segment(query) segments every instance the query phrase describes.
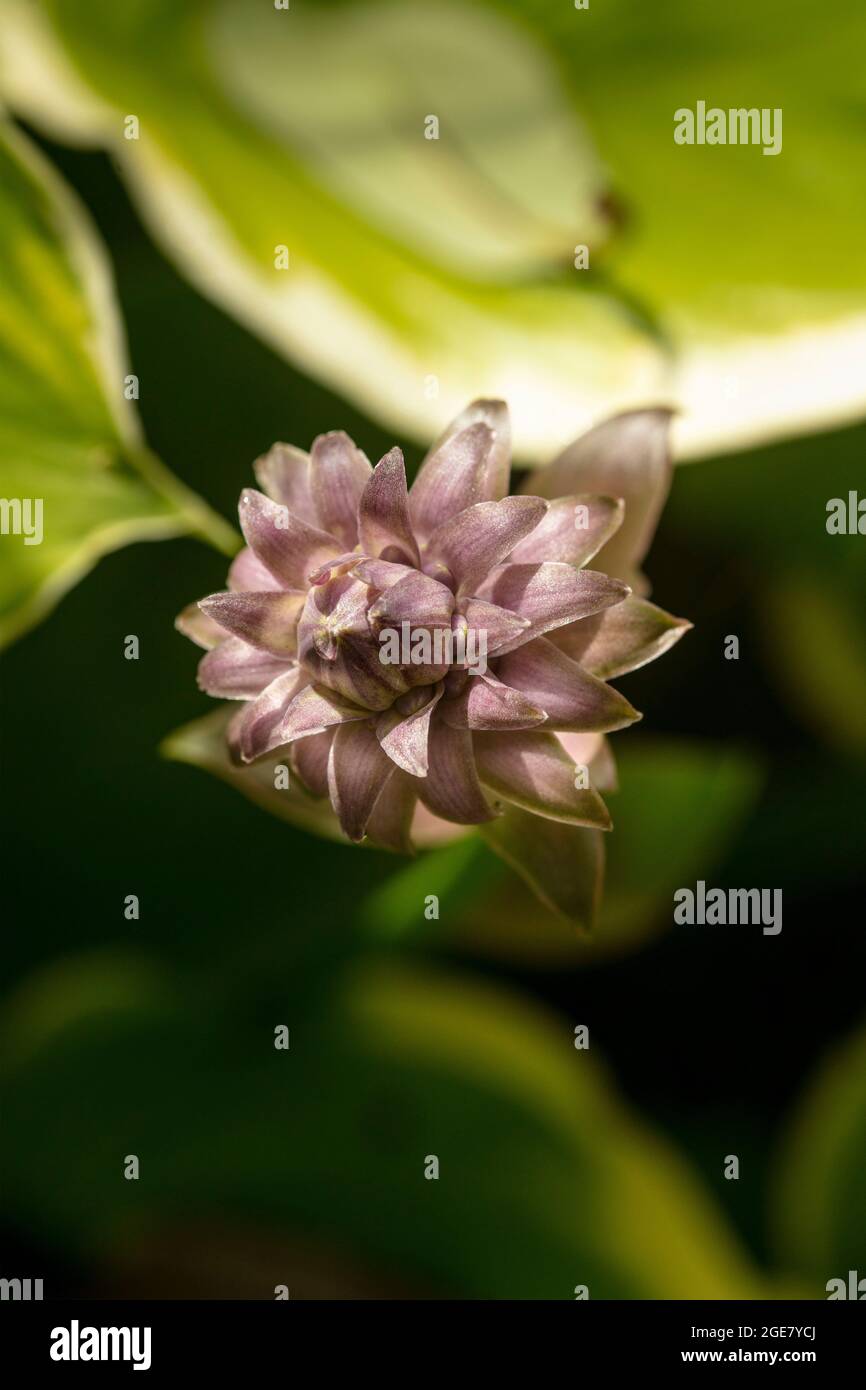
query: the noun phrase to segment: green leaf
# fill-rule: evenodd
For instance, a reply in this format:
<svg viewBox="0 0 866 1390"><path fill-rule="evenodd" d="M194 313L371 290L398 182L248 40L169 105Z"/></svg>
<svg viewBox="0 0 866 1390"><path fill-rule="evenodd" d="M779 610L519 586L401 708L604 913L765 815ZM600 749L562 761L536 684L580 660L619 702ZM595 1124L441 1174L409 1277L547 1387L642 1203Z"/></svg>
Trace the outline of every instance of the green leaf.
<svg viewBox="0 0 866 1390"><path fill-rule="evenodd" d="M575 1284L588 1284L591 1298L760 1297L764 1286L687 1166L612 1095L603 1071L574 1045L570 1026L497 989L361 962L311 993L304 976L284 981L278 1001L226 1014L209 999L149 1001L147 989L125 1007L69 1020L67 1008L48 1032L52 994L62 993L67 976L49 974L29 987L29 1005L43 1019L42 1045L17 1048L0 1084L6 1143L2 1208L52 1244L60 1240L91 1259L132 1248L144 1235L182 1220L240 1226L335 1249L411 1289L461 1297L574 1298ZM128 1152L140 1156L141 1180L124 1183L121 1168ZM289 1050L274 1048L274 1026L289 1026ZM429 1154L439 1159L439 1181L424 1180ZM15 1010L16 1030L26 1028L26 1009Z"/></svg>
<svg viewBox="0 0 866 1390"><path fill-rule="evenodd" d="M234 544L232 530L166 472L142 444L133 411L124 398L123 348L107 266L93 231L75 200L29 143L7 122L0 123L0 491L10 511L4 515L3 564L0 580L0 641L8 641L39 620L101 555L130 541L196 532L230 552Z"/></svg>
<svg viewBox="0 0 866 1390"><path fill-rule="evenodd" d="M847 1279L849 1269L858 1270L860 1278L866 1276L863 1253L866 1248L866 1028L862 1027L821 1066L800 1103L781 1152L781 1159L774 1189L777 1248L787 1265L814 1282L816 1293L823 1297L829 1279Z"/></svg>
<svg viewBox="0 0 866 1390"><path fill-rule="evenodd" d="M866 210L859 168L859 65L866 21L862 7L831 0L828 7L770 5L757 14L747 0L698 12L685 0L652 15L636 0L577 10L519 0L472 4L453 0L301 6L284 11L227 0L194 3L40 0L28 7L12 2L1 55L8 101L56 133L110 146L154 235L195 284L280 350L394 428L428 439L474 395L505 395L514 407L517 455L541 459L603 413L653 398L680 405L679 450L688 455L851 417L866 406L861 372L866 287L857 229ZM783 108L783 151L766 158L760 148L675 145L674 111L699 99L729 107ZM590 247L590 271L574 269L575 247ZM125 116L139 120L139 139L124 139ZM440 119L439 140L424 139L428 116ZM289 269L274 269L278 246L289 248Z"/></svg>

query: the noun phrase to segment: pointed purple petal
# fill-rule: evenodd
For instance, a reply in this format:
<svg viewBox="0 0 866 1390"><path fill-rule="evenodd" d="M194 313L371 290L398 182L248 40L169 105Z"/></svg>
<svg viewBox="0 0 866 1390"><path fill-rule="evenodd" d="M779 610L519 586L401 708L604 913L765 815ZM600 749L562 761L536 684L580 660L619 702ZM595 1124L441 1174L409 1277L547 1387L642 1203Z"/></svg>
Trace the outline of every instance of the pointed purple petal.
<svg viewBox="0 0 866 1390"><path fill-rule="evenodd" d="M537 706L524 694L487 675L469 678L458 697L442 702L441 718L452 727L503 731L533 728L545 722L546 712Z"/></svg>
<svg viewBox="0 0 866 1390"><path fill-rule="evenodd" d="M368 611L369 623L376 634L380 657L388 670L398 672L405 688L433 686L448 674L455 648L452 637L452 623L458 621L451 616L454 600L450 590L416 571L411 571L406 578L379 595Z"/></svg>
<svg viewBox="0 0 866 1390"><path fill-rule="evenodd" d="M248 544L257 557L282 584L290 588L301 588L307 583L309 574L342 553L343 547L333 537L313 528L283 507L253 489L246 489L241 496L239 507L240 524Z"/></svg>
<svg viewBox="0 0 866 1390"><path fill-rule="evenodd" d="M333 579L344 577L352 571L358 562L358 556L357 551L350 551L343 554L327 562L309 574L308 578L311 587L319 587L328 583Z"/></svg>
<svg viewBox="0 0 866 1390"><path fill-rule="evenodd" d="M352 707L321 687L303 684L282 701L277 718L266 728L257 728L255 743L261 752L321 733L332 726L367 718L368 711ZM244 742L245 758L253 737L251 733ZM264 701L269 692L266 690L259 700ZM262 717L267 713L263 704ZM259 747L263 740L267 747Z"/></svg>
<svg viewBox="0 0 866 1390"><path fill-rule="evenodd" d="M451 614L454 608L454 597L450 590L434 579L416 570L410 570L405 577L386 589L370 604L367 617L375 632L388 627L398 629L404 620L412 626L432 631L438 628L451 630Z"/></svg>
<svg viewBox="0 0 866 1390"><path fill-rule="evenodd" d="M504 683L524 692L535 703L547 711L549 729L582 732L605 732L625 727L641 717L619 692L585 671L543 636L498 659L496 674Z"/></svg>
<svg viewBox="0 0 866 1390"><path fill-rule="evenodd" d="M383 750L396 765L415 778L428 776L428 742L431 719L443 692L441 684L431 691L427 688L414 691L400 698L391 709L381 714L376 725L376 734Z"/></svg>
<svg viewBox="0 0 866 1390"><path fill-rule="evenodd" d="M609 830L611 825L607 808L596 790L575 785L578 769L555 735L539 732L510 733L479 733L473 736L473 745L479 778L491 791L533 813L571 824Z"/></svg>
<svg viewBox="0 0 866 1390"><path fill-rule="evenodd" d="M467 730L452 729L437 717L431 723L428 741L428 773L426 778L418 780L418 794L424 805L442 819L462 825L479 824L493 818L496 813L487 803L477 777L472 750L472 734Z"/></svg>
<svg viewBox="0 0 866 1390"><path fill-rule="evenodd" d="M376 557L386 554L388 559L408 562L413 565L419 565L419 554L409 517L408 495L404 460L400 448L394 448L380 460L366 484L359 503L358 532L361 549L368 555Z"/></svg>
<svg viewBox="0 0 866 1390"><path fill-rule="evenodd" d="M294 699L307 688L308 678L296 668L291 668L271 682L259 696L249 702L231 724L231 741L236 753L243 762L251 762L287 740L274 736L274 731L279 725Z"/></svg>
<svg viewBox="0 0 866 1390"><path fill-rule="evenodd" d="M376 559L370 559L364 558L359 560L351 571L353 575L372 589L383 590L391 587L414 572L414 567L400 563Z"/></svg>
<svg viewBox="0 0 866 1390"><path fill-rule="evenodd" d="M299 638L302 657L306 657L309 646L329 659L334 659L341 641L351 637L368 638L367 605L368 590L351 576L346 575L311 588L306 595L303 615L299 627Z"/></svg>
<svg viewBox="0 0 866 1390"><path fill-rule="evenodd" d="M248 546L240 551L231 564L228 576L227 586L230 590L261 592L267 590L279 590L284 586L257 557L252 549Z"/></svg>
<svg viewBox="0 0 866 1390"><path fill-rule="evenodd" d="M344 432L337 431L318 436L312 447L310 462L310 490L321 528L340 540L344 549L351 549L358 543L357 521L360 499L372 471L370 463L364 454Z"/></svg>
<svg viewBox="0 0 866 1390"><path fill-rule="evenodd" d="M667 407L626 412L603 422L572 443L548 468L536 471L527 482L526 490L549 498L577 492L596 492L625 500L625 517L621 527L599 553L594 567L624 580L643 593L647 585L636 571L647 552L670 487L672 472L669 438L672 413Z"/></svg>
<svg viewBox="0 0 866 1390"><path fill-rule="evenodd" d="M289 755L290 766L306 790L314 797L320 798L328 796L328 765L330 749L334 734L334 729L328 729L323 732L299 739L290 744Z"/></svg>
<svg viewBox="0 0 866 1390"><path fill-rule="evenodd" d="M396 696L405 692L411 683L401 667L388 664L380 660L380 654L374 642L357 642L350 639L342 639L337 643L333 658L312 648L301 649L301 660L317 682L334 692L335 697L364 710L369 714L389 708Z"/></svg>
<svg viewBox="0 0 866 1390"><path fill-rule="evenodd" d="M525 629L512 638L488 647L492 654L502 654L540 635L622 602L630 592L627 586L596 571L578 570L568 564L552 562L539 564L507 564L492 573L480 588L483 595L526 620Z"/></svg>
<svg viewBox="0 0 866 1390"><path fill-rule="evenodd" d="M290 673L277 678L262 694L245 707L239 733L240 750L244 762L248 762L276 748L322 732L327 728L348 721L365 718L368 712L340 703L328 692L310 685L308 675L297 672L293 681Z"/></svg>
<svg viewBox="0 0 866 1390"><path fill-rule="evenodd" d="M357 842L363 839L375 804L380 794L387 795L389 780L397 768L382 750L374 732L366 721L362 723L345 724L337 729L331 745L328 767L328 781L331 801L344 831L350 839Z"/></svg>
<svg viewBox="0 0 866 1390"><path fill-rule="evenodd" d="M406 693L407 683L399 665L383 662L380 643L370 628L367 617L368 588L350 575L310 590L298 627L298 645L299 659L317 681L342 695L344 699L370 711L388 709L396 695Z"/></svg>
<svg viewBox="0 0 866 1390"><path fill-rule="evenodd" d="M297 591L268 591L263 593L233 592L214 594L200 601L201 610L228 632L253 646L278 657L293 657L297 649L297 624L306 596Z"/></svg>
<svg viewBox="0 0 866 1390"><path fill-rule="evenodd" d="M500 501L479 503L469 507L440 525L431 536L425 552L425 569L434 574L433 566L440 566L452 576L461 593L473 596L489 571L501 563L510 553L514 546L534 529L546 512L548 504L539 498L521 497L508 497Z"/></svg>
<svg viewBox="0 0 866 1390"><path fill-rule="evenodd" d="M481 833L494 851L524 878L540 900L553 911L586 933L592 930L600 901L604 862L603 832L568 825L530 813L510 804L497 820L483 827Z"/></svg>
<svg viewBox="0 0 866 1390"><path fill-rule="evenodd" d="M410 491L409 500L410 512L414 533L422 542L440 525L468 507L494 497L487 482L496 445L495 434L485 422L477 422L444 440L434 448L424 461Z"/></svg>
<svg viewBox="0 0 866 1390"><path fill-rule="evenodd" d="M199 688L215 698L230 699L251 699L257 696L274 680L288 669L287 662L260 650L235 637L228 637L206 655L199 664L197 676Z"/></svg>
<svg viewBox="0 0 866 1390"><path fill-rule="evenodd" d="M646 600L631 596L623 602L582 622L560 629L553 639L556 645L586 670L602 679L610 679L641 667L669 650L692 626L688 621L676 618Z"/></svg>
<svg viewBox="0 0 866 1390"><path fill-rule="evenodd" d="M398 853L410 855L414 853L411 835L413 818L418 799L415 779L397 769L389 780L386 792L378 798L367 823L367 837L370 842Z"/></svg>
<svg viewBox="0 0 866 1390"><path fill-rule="evenodd" d="M478 598L471 598L462 604L463 625L466 630L484 634L485 650L489 655L511 641L522 637L529 629L528 619L510 610L508 605L501 607L497 604ZM479 644L476 638L474 650L479 651Z"/></svg>
<svg viewBox="0 0 866 1390"><path fill-rule="evenodd" d="M257 459L253 465L256 478L263 492L275 502L286 507L294 514L314 527L318 527L318 519L310 491L309 478L310 457L308 453L291 445L276 442L268 452Z"/></svg>
<svg viewBox="0 0 866 1390"><path fill-rule="evenodd" d="M504 401L493 399L476 399L449 424L430 449L421 466L422 471L440 453L449 442L472 426L482 424L488 427L494 434L493 444L488 456L481 486L483 494L471 500L499 500L508 493L511 461L511 428L508 407Z"/></svg>
<svg viewBox="0 0 866 1390"><path fill-rule="evenodd" d="M591 494L582 494L556 498L551 502L550 509L531 535L517 545L510 557L510 563L536 563L544 561L558 561L582 568L616 532L622 524L625 510L621 499Z"/></svg>
<svg viewBox="0 0 866 1390"><path fill-rule="evenodd" d="M165 756L216 775L257 806L295 826L333 840L342 841L343 836L328 799L314 799L292 775L286 787L283 777L275 778L275 770L288 761L283 749L250 765L242 765L239 756L231 757L231 745L237 742L233 731L246 711L222 704L206 716L178 730L163 742L161 750ZM256 872L255 866L245 862L245 871Z"/></svg>

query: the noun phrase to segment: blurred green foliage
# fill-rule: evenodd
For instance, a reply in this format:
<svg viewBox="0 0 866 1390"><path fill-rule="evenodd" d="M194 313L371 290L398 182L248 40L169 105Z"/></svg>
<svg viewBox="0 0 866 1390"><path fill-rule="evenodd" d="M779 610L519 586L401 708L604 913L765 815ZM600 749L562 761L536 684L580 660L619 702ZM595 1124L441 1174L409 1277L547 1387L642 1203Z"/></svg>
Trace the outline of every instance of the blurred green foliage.
<svg viewBox="0 0 866 1390"><path fill-rule="evenodd" d="M863 1252L866 1247L866 1034L862 1027L827 1059L823 1059L799 1106L782 1152L774 1205L778 1251L789 1267L822 1286L828 1277L848 1280L849 1270L857 1271L858 1282L863 1276Z"/></svg>
<svg viewBox="0 0 866 1390"><path fill-rule="evenodd" d="M759 767L747 753L691 746L680 740L628 748L626 741L619 757L619 790L606 795L614 821L614 832L604 837L606 883L596 928L589 941L570 924L541 905L536 895L504 872L478 839L444 847L391 877L367 903L366 913L372 929L396 940L420 932L426 940L435 933L471 949L527 964L584 963L631 949L659 928L675 887L710 871L724 856L728 843L755 802L760 782ZM442 921L433 924L419 918L417 904L431 891L439 896Z"/></svg>
<svg viewBox="0 0 866 1390"><path fill-rule="evenodd" d="M750 1297L761 1285L684 1166L660 1142L620 1112L587 1054L570 1051L567 1028L501 993L449 978L360 963L333 975L310 996L308 979L287 980L277 1023L291 1018L289 1050L275 1051L272 1031L233 1001L227 1014L206 998L180 1000L169 987L155 1000L146 988L130 1002L99 968L99 1003L94 1013L66 1021L67 968L30 986L29 1007L20 1006L11 1042L25 1052L5 1075L4 1118L15 1136L6 1170L6 1197L33 1226L101 1257L155 1225L217 1212L231 1223L274 1223L308 1238L347 1242L370 1266L437 1293L476 1297L573 1297L574 1283L587 1283L595 1297ZM119 1172L128 1151L140 1157L141 1179L126 1184ZM422 1169L432 1153L440 1162L439 1182L425 1182ZM42 1037L34 1038L33 1012L43 1019Z"/></svg>
<svg viewBox="0 0 866 1390"><path fill-rule="evenodd" d="M120 330L104 254L76 200L17 130L6 122L0 129L0 484L5 499L38 499L43 512L38 534L4 541L0 582L0 643L37 621L104 552L138 538L160 538L194 530L230 551L232 530L162 468L144 448L126 398Z"/></svg>

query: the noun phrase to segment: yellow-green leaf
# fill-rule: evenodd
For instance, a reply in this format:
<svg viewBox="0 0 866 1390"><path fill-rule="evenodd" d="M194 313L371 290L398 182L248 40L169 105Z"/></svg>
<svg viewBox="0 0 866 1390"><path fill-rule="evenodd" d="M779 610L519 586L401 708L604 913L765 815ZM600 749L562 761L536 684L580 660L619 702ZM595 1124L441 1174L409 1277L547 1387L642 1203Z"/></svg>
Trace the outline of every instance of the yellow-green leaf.
<svg viewBox="0 0 866 1390"><path fill-rule="evenodd" d="M9 121L0 123L0 513L0 641L10 640L45 615L64 592L106 552L130 541L197 532L230 552L234 533L147 452L125 391L128 368L108 270L96 236L73 196L34 148Z"/></svg>
<svg viewBox="0 0 866 1390"><path fill-rule="evenodd" d="M817 1071L798 1106L781 1151L779 1168L773 1189L777 1246L785 1265L813 1282L815 1296L826 1296L828 1280L842 1279L847 1287L849 1270L857 1271L857 1280L866 1276L866 1032L862 1025Z"/></svg>

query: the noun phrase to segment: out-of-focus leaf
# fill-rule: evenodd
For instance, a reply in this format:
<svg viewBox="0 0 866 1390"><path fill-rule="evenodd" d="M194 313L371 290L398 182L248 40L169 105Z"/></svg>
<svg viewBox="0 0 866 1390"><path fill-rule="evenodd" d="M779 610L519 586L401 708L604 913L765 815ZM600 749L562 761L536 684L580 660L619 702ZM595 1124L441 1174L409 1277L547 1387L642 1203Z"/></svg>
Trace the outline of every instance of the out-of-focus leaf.
<svg viewBox="0 0 866 1390"><path fill-rule="evenodd" d="M805 0L772 0L757 7L749 0L707 6L681 0L650 7L642 0L617 0L582 11L541 0L497 0L504 12L531 19L535 32L545 37L566 75L579 111L597 142L624 208L626 232L609 257L617 280L661 323L677 353L672 397L686 408L678 440L686 452L742 446L763 438L856 418L865 408L861 363L866 349L866 268L860 228L866 215L866 183L860 175L863 122L862 52L866 39L866 12L858 0L830 0L821 8ZM767 157L759 144L718 145L674 143L674 113L698 103L728 111L780 112L781 151Z"/></svg>
<svg viewBox="0 0 866 1390"><path fill-rule="evenodd" d="M59 1032L83 1023L88 1027L114 1017L127 1019L139 1011L146 1013L173 1000L172 986L168 978L144 955L132 955L124 946L112 951L98 951L61 960L42 972L26 978L6 1005L0 1017L3 1068L13 1070L50 1045Z"/></svg>
<svg viewBox="0 0 866 1390"><path fill-rule="evenodd" d="M606 835L597 830L563 824L534 815L516 806L506 806L499 817L482 828L483 837L494 851L525 881L544 908L557 916L572 931L583 935L592 931L595 925L603 886Z"/></svg>
<svg viewBox="0 0 866 1390"><path fill-rule="evenodd" d="M842 585L832 586L814 574L802 573L777 581L761 597L768 665L775 678L783 681L791 704L824 741L843 751L866 751L866 627L861 609L855 608Z"/></svg>
<svg viewBox="0 0 866 1390"><path fill-rule="evenodd" d="M671 741L651 743L619 752L620 791L606 794L614 820L614 830L603 837L608 861L595 929L589 937L591 903L578 897L569 905L560 897L557 912L543 905L556 890L556 864L537 868L535 892L511 872L504 872L476 832L400 866L364 905L360 921L375 937L437 940L525 962L546 964L558 959L579 961L634 948L654 930L672 922L672 891L705 875L723 856L733 836L754 803L761 780L760 768L746 752ZM285 749L244 769L233 765L226 752L225 729L232 710L221 709L171 734L162 745L163 754L217 775L271 813L313 833L343 839L328 802L314 800L292 782L287 789L276 789L274 768L285 761ZM502 847L490 845L520 875L515 846L507 833ZM429 894L439 898L439 918L428 920L423 911ZM525 821L520 817L512 834L519 836ZM582 876L585 880L592 895L592 876ZM566 835L565 850L574 842Z"/></svg>
<svg viewBox="0 0 866 1390"><path fill-rule="evenodd" d="M305 830L348 844L327 798L313 798L303 787L291 771L291 749L286 745L252 764L237 766L230 758L226 741L227 725L238 707L224 705L204 717L174 731L163 740L161 751L167 758L194 766L218 776L265 810ZM417 846L438 845L445 839L450 840L465 835L463 828L449 825L419 808L412 829L413 843ZM387 934L401 929L394 923L385 928ZM365 840L364 845L369 846L373 841ZM287 772L289 785L284 787Z"/></svg>
<svg viewBox="0 0 866 1390"><path fill-rule="evenodd" d="M162 742L161 751L167 758L194 766L218 776L264 809L296 826L333 839L344 840L338 821L326 799L315 799L305 792L289 772L289 786L277 786L276 770L281 767L288 770L288 749L281 749L251 765L236 766L229 757L226 741L227 726L236 709L222 705L211 713L173 732Z"/></svg>
<svg viewBox="0 0 866 1390"><path fill-rule="evenodd" d="M252 9L240 0L217 6L208 48L226 88L261 127L285 141L317 174L319 181L390 240L397 240L432 263L484 281L560 266L575 240L599 246L610 229L610 213L605 210L606 174L539 49L521 32L464 3L347 5L338 13L300 6L289 24L275 22L268 8Z"/></svg>
<svg viewBox="0 0 866 1390"><path fill-rule="evenodd" d="M448 844L431 850L392 874L381 887L368 897L361 910L361 921L375 939L408 939L413 942L422 937L427 941L442 939L444 926L468 899L473 902L478 895L490 890L500 876L500 865L487 850L479 835L473 831ZM429 918L424 914L428 899L432 894L438 901L437 915ZM443 933L450 940L451 932L446 924Z"/></svg>
<svg viewBox="0 0 866 1390"><path fill-rule="evenodd" d="M866 1249L866 1031L862 1028L822 1066L804 1095L782 1150L780 1166L774 1190L775 1222L779 1252L786 1265L816 1283L816 1293L823 1297L828 1280L840 1277L847 1284L849 1270L859 1271L859 1277L866 1277L863 1254Z"/></svg>
<svg viewBox="0 0 866 1390"><path fill-rule="evenodd" d="M114 310L111 284L101 248L76 201L33 148L7 121L0 124L0 486L5 506L21 507L20 522L12 510L4 520L2 576L0 580L0 641L7 641L40 619L101 555L134 539L158 538L193 531L231 551L232 530L166 472L141 442L132 410L124 398L124 367L120 327ZM12 533L16 527L29 529L30 535Z"/></svg>
<svg viewBox="0 0 866 1390"><path fill-rule="evenodd" d="M475 395L507 394L515 413L523 447L544 435L552 446L575 432L602 409L630 404L665 391L667 356L634 308L572 265L575 245L605 228L608 218L595 204L599 166L551 68L526 31L516 33L506 19L457 0L444 6L389 4L308 12L267 10L261 19L233 0L208 0L188 6L141 0L132 8L95 0L85 9L64 0L39 0L35 7L12 6L0 58L3 87L13 105L63 138L67 125L80 137L112 146L148 227L194 283L283 352L395 427L429 439ZM283 43L297 44L292 66L311 69L312 55L342 44L347 23L363 38L365 54L391 48L395 25L407 36L386 77L402 111L406 75L429 68L427 81L437 90L475 54L474 96L464 91L459 100L459 149L445 109L439 142L423 138L429 98L418 94L414 123L418 160L439 161L398 220L384 216L389 166L412 135L393 135L393 108L359 66L354 78L357 155L347 149L335 165L335 118L300 124L288 81L251 86L250 78ZM514 134L513 89L537 111L532 137ZM316 109L352 114L327 69ZM434 261L418 249L424 223L450 227ZM490 262L495 238L499 275L471 279L453 263ZM544 203L529 222L521 186L548 189ZM123 139L125 115L139 118L139 139ZM289 269L274 268L278 247L288 248ZM513 168L504 157L504 142L512 147ZM28 80L18 80L27 54Z"/></svg>
<svg viewBox="0 0 866 1390"><path fill-rule="evenodd" d="M5 1071L1 1097L7 1138L2 1210L84 1253L108 1253L177 1218L265 1227L270 1234L337 1244L350 1258L413 1285L463 1296L573 1298L576 1284L588 1284L591 1297L759 1297L766 1291L715 1209L680 1159L611 1095L603 1073L573 1042L569 1027L504 993L437 976L361 964L334 978L314 1010L304 1009L304 980L290 980L272 1011L224 1015L207 1000L172 1005L64 1024ZM123 1162L133 1152L142 1164L138 1182L123 1182ZM273 1028L283 1022L290 1030L290 1049L275 1050ZM439 1158L438 1182L423 1177L431 1154Z"/></svg>
<svg viewBox="0 0 866 1390"><path fill-rule="evenodd" d="M660 398L683 407L678 446L686 455L852 417L866 406L862 377L854 368L866 341L866 287L857 233L859 130L855 119L864 11L841 0L822 10L772 6L758 13L744 0L710 13L681 0L652 16L635 0L586 10L512 0L470 5L453 0L258 9L236 0L76 4L74 0L9 0L2 78L11 103L53 130L114 148L152 232L199 286L284 352L394 427L427 439L473 395L504 395L512 401L518 454L539 459L603 413ZM733 108L783 108L783 151L767 158L759 146L680 146L673 139L675 110L699 99ZM590 272L572 268L579 244L590 247ZM123 139L125 115L140 119L140 139ZM276 247L289 248L289 270L274 270ZM424 139L426 117L439 118L439 140Z"/></svg>
<svg viewBox="0 0 866 1390"><path fill-rule="evenodd" d="M472 948L526 963L549 964L558 960L580 962L633 949L654 932L672 924L672 891L703 877L719 862L753 804L761 781L760 769L746 752L672 741L629 747L625 740L621 752L617 746L620 791L604 795L613 817L614 829L603 837L607 863L598 919L591 937L586 937L544 907L509 875L481 895L469 895L441 917L441 933Z"/></svg>

